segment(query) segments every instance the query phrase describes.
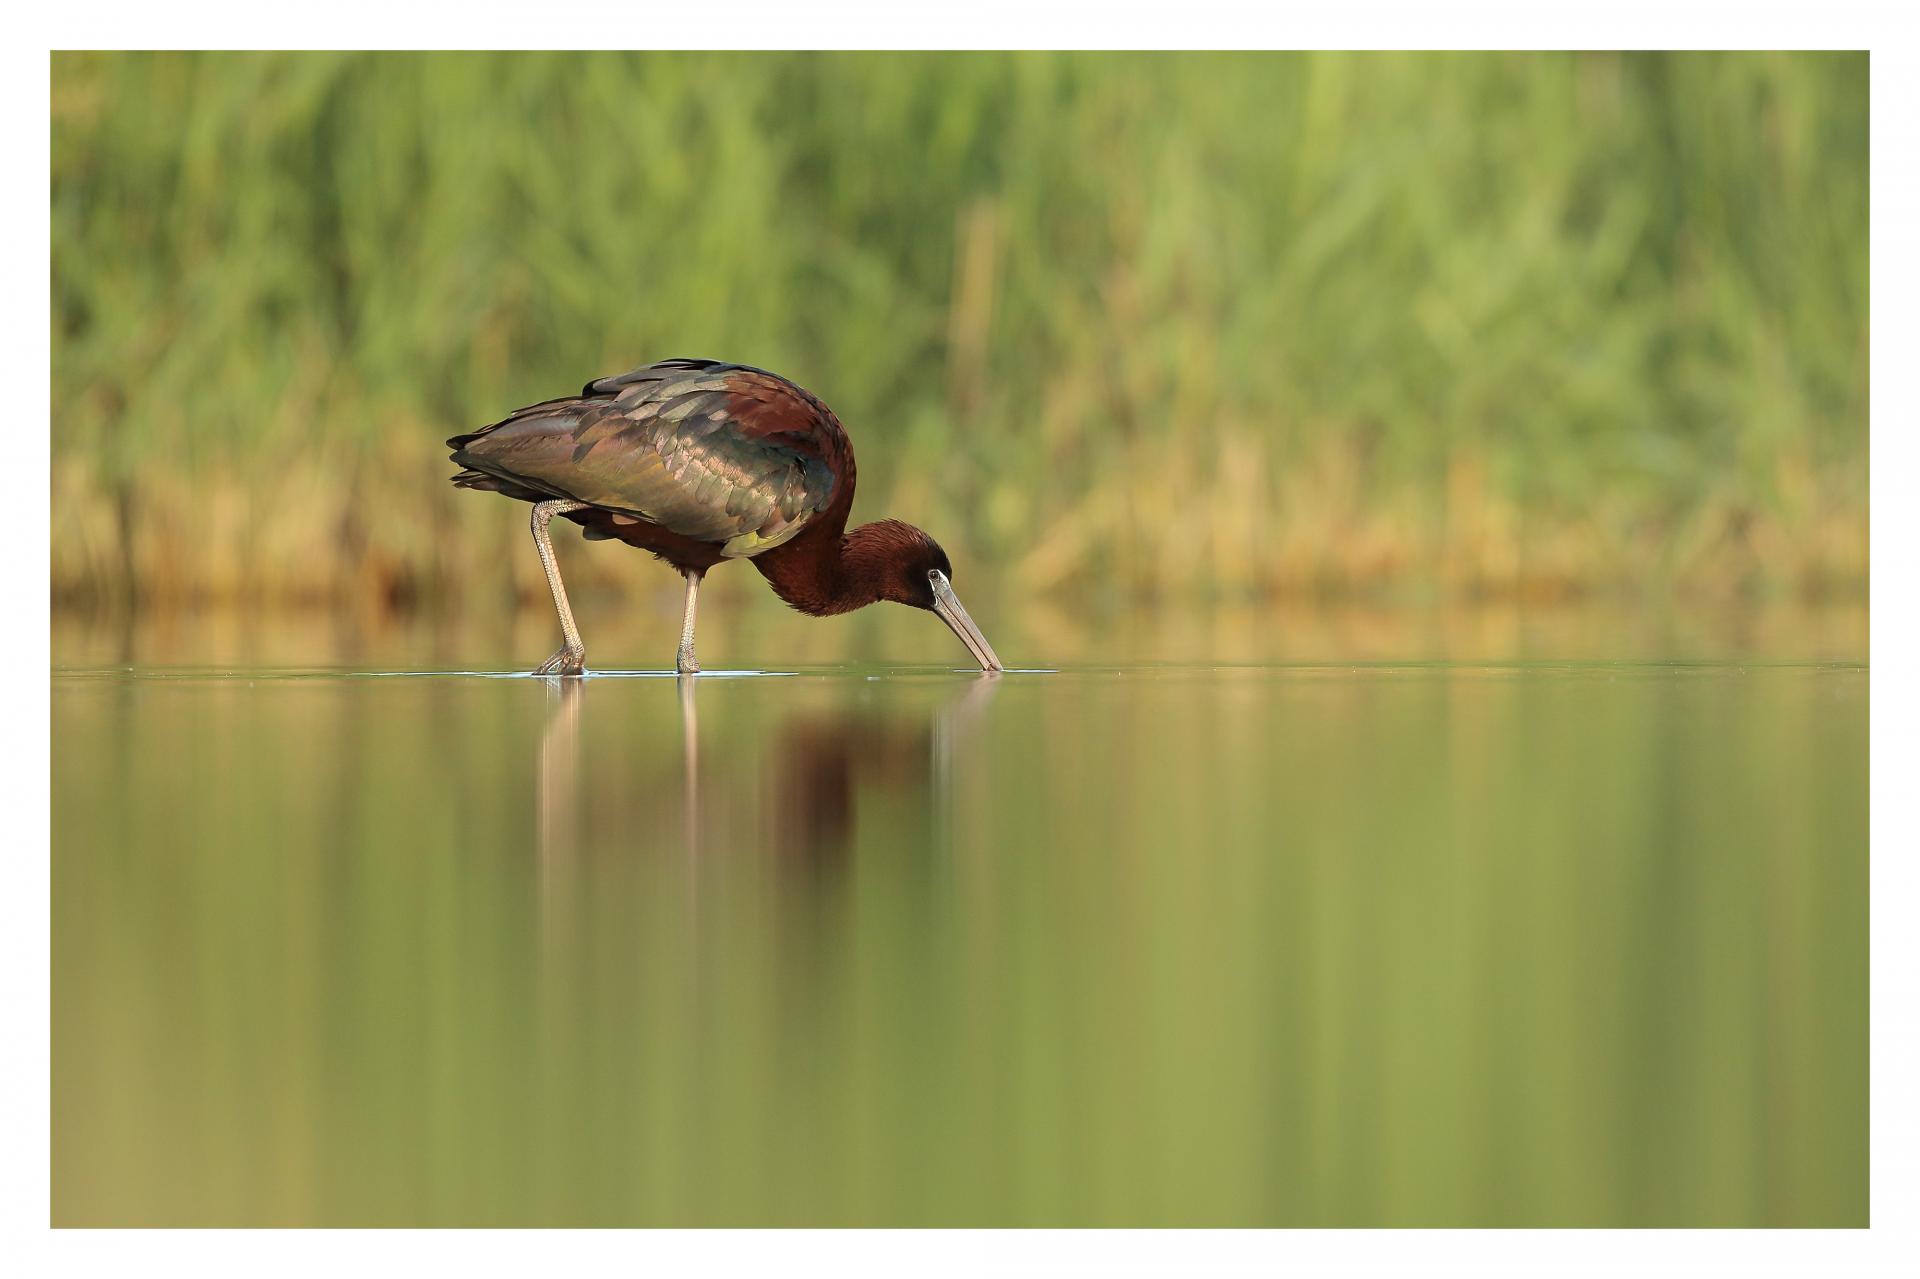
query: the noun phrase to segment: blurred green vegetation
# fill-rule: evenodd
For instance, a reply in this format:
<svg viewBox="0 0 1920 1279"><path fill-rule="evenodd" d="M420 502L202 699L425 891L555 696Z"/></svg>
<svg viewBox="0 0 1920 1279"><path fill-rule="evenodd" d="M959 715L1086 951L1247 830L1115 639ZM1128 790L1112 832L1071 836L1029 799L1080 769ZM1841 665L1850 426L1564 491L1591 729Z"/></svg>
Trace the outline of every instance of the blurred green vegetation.
<svg viewBox="0 0 1920 1279"><path fill-rule="evenodd" d="M671 354L734 358L785 372L835 405L861 452L859 519L894 513L934 530L977 583L1111 595L1560 594L1656 589L1859 595L1867 569L1868 60L1865 55L220 54L56 54L52 98L54 593L71 602L226 597L439 600L466 589L538 591L521 517L504 502L451 490L441 437L608 373ZM603 547L568 566L582 582L650 572L646 558Z"/></svg>

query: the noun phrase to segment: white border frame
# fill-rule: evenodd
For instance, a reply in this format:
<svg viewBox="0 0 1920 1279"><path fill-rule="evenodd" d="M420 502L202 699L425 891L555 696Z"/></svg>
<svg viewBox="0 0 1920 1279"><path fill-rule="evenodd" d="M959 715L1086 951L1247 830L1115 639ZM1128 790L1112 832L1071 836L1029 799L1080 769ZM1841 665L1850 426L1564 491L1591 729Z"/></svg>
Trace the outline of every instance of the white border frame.
<svg viewBox="0 0 1920 1279"><path fill-rule="evenodd" d="M1914 754L1913 503L1913 314L1920 62L1895 4L1610 3L1572 12L1550 4L1347 0L1339 5L1015 3L952 5L685 3L677 7L556 0L535 7L476 0L456 6L344 1L315 10L232 3L81 3L19 17L0 78L14 198L4 203L9 258L21 278L38 269L50 237L46 193L50 49L98 47L578 47L895 48L1564 48L1872 48L1872 334L1875 422L1897 425L1871 434L1875 558L1894 567L1874 591L1870 651L1881 659L1872 690L1873 874L1871 1231L935 1232L301 1232L49 1231L47 697L45 645L14 629L0 636L18 676L6 694L0 781L17 879L6 896L5 1007L28 1024L0 1057L8 1106L3 1210L17 1274L114 1272L178 1264L209 1273L334 1272L344 1266L523 1274L595 1262L657 1261L679 1269L979 1275L983 1272L1145 1274L1263 1270L1288 1261L1317 1273L1706 1274L1888 1273L1911 1264L1916 1203L1915 990ZM48 396L50 294L16 286L5 296L5 345L16 403ZM47 523L36 512L20 519L4 566L6 597L46 621ZM29 413L21 427L45 474L48 445Z"/></svg>

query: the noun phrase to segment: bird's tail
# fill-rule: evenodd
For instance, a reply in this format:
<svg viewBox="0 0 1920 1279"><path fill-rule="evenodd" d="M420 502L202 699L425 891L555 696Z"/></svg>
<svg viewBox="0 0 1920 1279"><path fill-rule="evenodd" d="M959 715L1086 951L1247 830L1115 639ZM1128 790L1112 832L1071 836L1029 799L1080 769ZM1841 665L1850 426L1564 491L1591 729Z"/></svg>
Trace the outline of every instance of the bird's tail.
<svg viewBox="0 0 1920 1279"><path fill-rule="evenodd" d="M554 495L516 482L511 479L468 468L463 470L451 477L451 482L457 487L476 490L497 492L509 497L530 502L539 502L548 499Z"/></svg>

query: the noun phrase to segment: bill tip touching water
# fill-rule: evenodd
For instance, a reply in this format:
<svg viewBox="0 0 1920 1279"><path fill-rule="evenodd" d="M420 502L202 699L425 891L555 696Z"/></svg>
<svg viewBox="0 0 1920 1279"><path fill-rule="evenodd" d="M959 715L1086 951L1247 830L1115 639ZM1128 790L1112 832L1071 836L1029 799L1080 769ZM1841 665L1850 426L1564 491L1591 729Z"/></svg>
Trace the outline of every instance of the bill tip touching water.
<svg viewBox="0 0 1920 1279"><path fill-rule="evenodd" d="M891 601L933 612L954 632L983 673L1005 668L953 589L951 560L933 537L910 524L888 518L846 530L857 476L851 442L836 416L818 398L779 375L748 366L707 360L671 359L587 383L580 394L527 406L488 426L446 441L462 470L452 478L456 486L497 492L532 504L532 534L561 624L563 643L535 673L574 676L585 674L585 650L561 579L549 529L555 517L580 524L587 540L617 540L649 551L681 573L687 586L676 672L695 674L694 632L699 584L710 567L742 558L759 570L783 602L808 615L829 616Z"/></svg>

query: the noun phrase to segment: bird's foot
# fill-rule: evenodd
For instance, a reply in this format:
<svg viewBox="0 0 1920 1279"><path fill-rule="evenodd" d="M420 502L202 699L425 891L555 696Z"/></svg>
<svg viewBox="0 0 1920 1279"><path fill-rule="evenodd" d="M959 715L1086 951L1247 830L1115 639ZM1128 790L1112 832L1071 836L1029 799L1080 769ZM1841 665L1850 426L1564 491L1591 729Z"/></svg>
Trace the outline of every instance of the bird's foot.
<svg viewBox="0 0 1920 1279"><path fill-rule="evenodd" d="M534 674L539 675L582 676L585 670L584 662L585 652L583 645L564 645L535 669Z"/></svg>
<svg viewBox="0 0 1920 1279"><path fill-rule="evenodd" d="M676 662L676 671L680 676L697 674L701 668L691 652L684 652L678 655Z"/></svg>

